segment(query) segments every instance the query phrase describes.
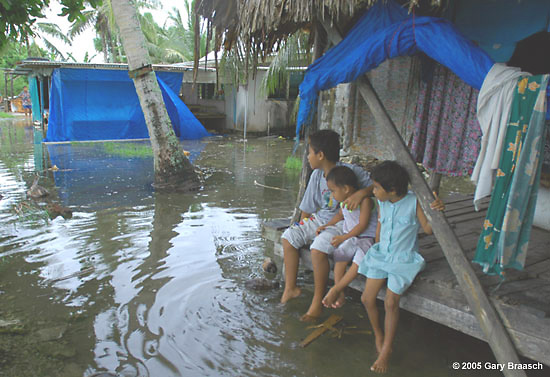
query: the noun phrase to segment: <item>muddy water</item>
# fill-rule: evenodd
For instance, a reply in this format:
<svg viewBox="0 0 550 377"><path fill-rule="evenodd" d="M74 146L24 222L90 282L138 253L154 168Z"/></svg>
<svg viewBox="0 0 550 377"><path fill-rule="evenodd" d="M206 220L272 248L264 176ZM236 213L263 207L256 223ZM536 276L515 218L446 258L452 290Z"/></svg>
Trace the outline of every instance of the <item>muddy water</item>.
<svg viewBox="0 0 550 377"><path fill-rule="evenodd" d="M90 143L41 146L31 127L21 121L0 121L0 259L0 376L92 376L100 374L125 376L365 376L376 354L366 315L357 295L351 294L345 307L337 312L344 316L346 329L340 338L325 335L303 350L297 345L312 330L298 320L309 304L313 284L311 272L299 273L305 296L285 306L277 304L282 291L253 292L244 287L247 279L264 276L260 266L265 255L272 255L272 247L261 238L260 227L262 220L287 216L292 212L299 173L282 167L292 148L292 142L278 139L253 139L245 143L237 138L214 139L182 143L191 153L191 160L204 171L205 188L192 194L163 194L152 191L152 161L146 143ZM498 372L453 371L452 361L494 361L487 345L405 312L401 318L389 376L499 376ZM51 200L73 209L73 218L48 220L41 204L27 201L25 193L37 171L41 177L40 184L51 191ZM283 189L277 190L258 186L254 182Z"/></svg>

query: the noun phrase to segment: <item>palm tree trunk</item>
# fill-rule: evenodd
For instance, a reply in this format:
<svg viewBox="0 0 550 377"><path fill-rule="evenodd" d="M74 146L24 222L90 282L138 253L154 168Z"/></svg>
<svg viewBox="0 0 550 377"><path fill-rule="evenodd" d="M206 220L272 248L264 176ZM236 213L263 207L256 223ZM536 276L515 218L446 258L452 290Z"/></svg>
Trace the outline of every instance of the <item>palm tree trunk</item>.
<svg viewBox="0 0 550 377"><path fill-rule="evenodd" d="M155 180L155 188L181 189L186 190L196 189L199 184L198 178L191 164L184 154L178 139L173 130L154 71L150 71L133 79L134 83L145 118L150 137L154 158ZM117 0L112 2L113 11L120 33L128 61L129 72L152 64L145 44L145 39L141 30L136 11L132 0Z"/></svg>

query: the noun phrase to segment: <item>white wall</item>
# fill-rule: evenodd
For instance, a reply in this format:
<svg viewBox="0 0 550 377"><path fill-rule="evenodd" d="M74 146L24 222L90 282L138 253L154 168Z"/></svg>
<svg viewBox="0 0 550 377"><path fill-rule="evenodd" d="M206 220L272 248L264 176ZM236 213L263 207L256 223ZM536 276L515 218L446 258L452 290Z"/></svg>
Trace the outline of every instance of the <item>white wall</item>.
<svg viewBox="0 0 550 377"><path fill-rule="evenodd" d="M258 71L254 80L250 79L248 85L240 85L238 89L228 85L225 86L225 97L226 127L230 129L236 129L244 132L245 122L246 117L246 126L247 132L263 133L267 133L269 126L270 132L276 133L278 130L291 128L295 126L290 124L290 114L295 101L279 100L268 99L266 94L263 93L260 87L262 79L266 73L265 71Z"/></svg>
<svg viewBox="0 0 550 377"><path fill-rule="evenodd" d="M550 189L541 187L539 189L537 200L537 204L533 223L534 225L547 230L550 230Z"/></svg>

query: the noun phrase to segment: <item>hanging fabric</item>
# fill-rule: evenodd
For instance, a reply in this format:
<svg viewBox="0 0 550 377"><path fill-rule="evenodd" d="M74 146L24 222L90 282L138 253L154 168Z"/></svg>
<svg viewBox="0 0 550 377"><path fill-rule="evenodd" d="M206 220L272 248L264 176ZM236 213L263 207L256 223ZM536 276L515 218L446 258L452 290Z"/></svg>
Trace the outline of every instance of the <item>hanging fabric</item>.
<svg viewBox="0 0 550 377"><path fill-rule="evenodd" d="M485 273L502 275L504 269L508 268L523 269L525 262L531 227L534 215L541 170L545 136L546 90L548 75L520 77L513 92L513 98L502 151L490 204L477 247L474 261L482 266Z"/></svg>
<svg viewBox="0 0 550 377"><path fill-rule="evenodd" d="M389 1L377 1L355 25L340 43L328 50L324 55L309 66L300 87L300 105L297 118L296 137L299 138L301 126L311 122L318 97L319 91L329 89L341 83L353 81L363 74L380 65L383 61L399 56L412 55L421 50L435 60L447 66L467 83L476 88L480 88L493 63L492 59L486 53L465 37L447 20L431 17L415 17L395 2Z"/></svg>
<svg viewBox="0 0 550 377"><path fill-rule="evenodd" d="M478 91L467 84L447 68L439 64L435 63L430 80L421 82L417 98L416 111L414 117L414 124L410 147L411 155L426 168L431 171L450 176L459 176L471 174L480 149L481 131L477 118L476 111Z"/></svg>
<svg viewBox="0 0 550 377"><path fill-rule="evenodd" d="M477 114L482 133L481 147L472 175L471 179L476 185L474 197L474 207L478 210L481 199L490 195L493 183L493 176L499 164L506 127L510 112L514 91L518 78L528 74L517 68L511 67L501 64L494 64L484 80L478 97Z"/></svg>

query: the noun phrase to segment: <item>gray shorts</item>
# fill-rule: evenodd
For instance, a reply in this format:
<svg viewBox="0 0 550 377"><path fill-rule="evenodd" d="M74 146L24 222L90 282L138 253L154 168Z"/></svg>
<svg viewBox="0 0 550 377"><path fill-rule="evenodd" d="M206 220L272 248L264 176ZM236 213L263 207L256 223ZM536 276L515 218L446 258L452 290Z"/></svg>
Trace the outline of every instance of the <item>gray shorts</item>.
<svg viewBox="0 0 550 377"><path fill-rule="evenodd" d="M363 238L352 237L342 243L335 249L334 254L334 262L347 262L351 261L359 266L363 258L368 250L374 243L374 239L369 237Z"/></svg>
<svg viewBox="0 0 550 377"><path fill-rule="evenodd" d="M318 235L316 235L316 230L323 225L313 214L310 218L302 220L300 224L294 225L286 229L282 236L282 238L287 240L292 246L298 249L310 243L311 242L310 250L315 249L330 255L334 253L334 248L330 243L333 237L337 235L341 235L343 231L343 221L338 222L336 225L327 227L325 230Z"/></svg>

